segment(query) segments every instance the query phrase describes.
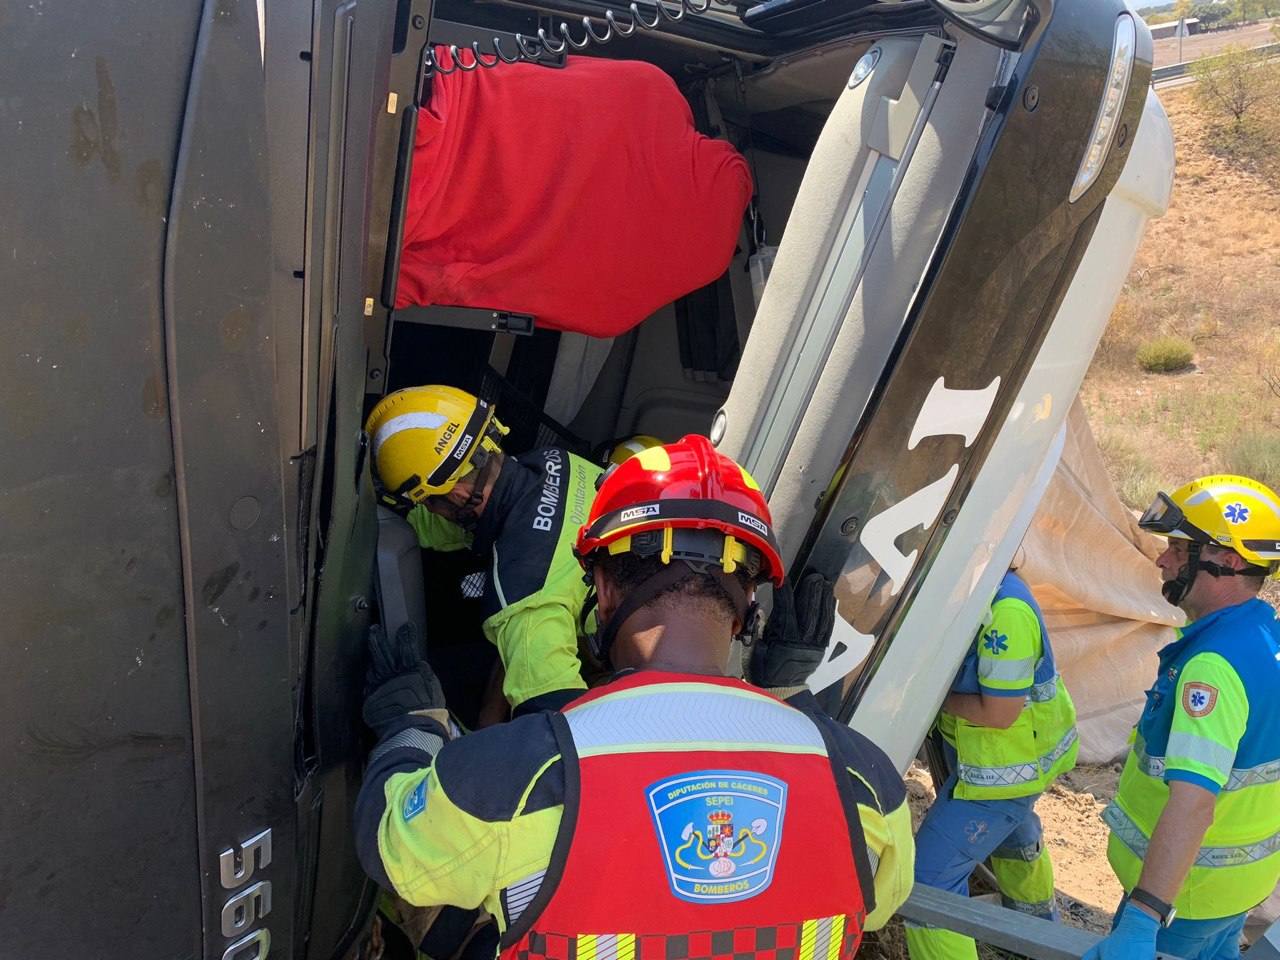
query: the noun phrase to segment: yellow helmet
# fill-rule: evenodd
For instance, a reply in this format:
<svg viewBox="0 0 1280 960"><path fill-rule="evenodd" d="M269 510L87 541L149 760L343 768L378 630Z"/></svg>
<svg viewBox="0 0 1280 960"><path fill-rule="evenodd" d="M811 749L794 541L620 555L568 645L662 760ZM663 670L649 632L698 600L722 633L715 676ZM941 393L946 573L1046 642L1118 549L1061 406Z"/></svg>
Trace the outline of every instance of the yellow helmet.
<svg viewBox="0 0 1280 960"><path fill-rule="evenodd" d="M495 417L495 406L463 390L442 384L401 389L383 398L371 412L365 426L371 444L374 470L384 501L396 506L407 506L423 502L427 497L445 495L465 476L490 456L501 451L500 440L508 431Z"/></svg>
<svg viewBox="0 0 1280 960"><path fill-rule="evenodd" d="M1139 521L1141 528L1163 536L1184 539L1200 545L1211 544L1233 550L1252 565L1274 575L1280 574L1280 496L1264 484L1245 477L1233 475L1214 475L1192 481L1178 488L1171 496L1161 492Z"/></svg>
<svg viewBox="0 0 1280 960"><path fill-rule="evenodd" d="M614 465L621 464L631 457L645 450L662 446L664 441L650 435L636 435L624 440L620 441L611 448L607 457L607 463Z"/></svg>

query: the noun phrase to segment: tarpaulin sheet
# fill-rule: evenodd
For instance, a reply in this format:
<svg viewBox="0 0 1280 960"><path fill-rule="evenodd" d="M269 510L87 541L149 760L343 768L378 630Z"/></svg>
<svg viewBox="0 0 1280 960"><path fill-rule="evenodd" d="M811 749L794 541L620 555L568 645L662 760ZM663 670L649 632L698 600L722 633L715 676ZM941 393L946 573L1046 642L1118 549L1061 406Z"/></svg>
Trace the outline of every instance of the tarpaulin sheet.
<svg viewBox="0 0 1280 960"><path fill-rule="evenodd" d="M430 100L418 117L396 306L443 304L534 314L540 326L604 337L621 334L664 305L717 279L730 263L753 186L747 162L729 143L696 133L689 105L666 73L646 63L569 56L563 69L521 63L433 76ZM446 68L451 61L445 48L435 52Z"/></svg>
<svg viewBox="0 0 1280 960"><path fill-rule="evenodd" d="M1144 691L1154 683L1157 666L1156 651L1175 638L1174 627L1185 622L1182 612L1165 601L1160 592L1161 579L1154 562L1165 542L1140 530L1133 513L1118 499L1078 399L1068 415L1066 444L1061 459L1024 541L1026 558L1021 571L1042 607L1061 673L1077 706L1081 762L1106 762L1124 755L1127 737L1145 702Z"/></svg>

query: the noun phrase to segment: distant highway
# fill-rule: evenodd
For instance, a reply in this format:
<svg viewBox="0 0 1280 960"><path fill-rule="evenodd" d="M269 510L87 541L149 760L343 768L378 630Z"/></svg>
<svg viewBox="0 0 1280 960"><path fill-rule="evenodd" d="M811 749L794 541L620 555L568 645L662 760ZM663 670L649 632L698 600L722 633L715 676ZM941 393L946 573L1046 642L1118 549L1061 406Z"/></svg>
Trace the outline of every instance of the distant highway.
<svg viewBox="0 0 1280 960"><path fill-rule="evenodd" d="M1192 64L1197 61L1185 61L1155 68L1152 72L1151 82L1158 89L1183 85L1195 81L1190 72ZM1251 48L1255 51L1264 53L1269 60L1280 56L1280 43L1272 43Z"/></svg>

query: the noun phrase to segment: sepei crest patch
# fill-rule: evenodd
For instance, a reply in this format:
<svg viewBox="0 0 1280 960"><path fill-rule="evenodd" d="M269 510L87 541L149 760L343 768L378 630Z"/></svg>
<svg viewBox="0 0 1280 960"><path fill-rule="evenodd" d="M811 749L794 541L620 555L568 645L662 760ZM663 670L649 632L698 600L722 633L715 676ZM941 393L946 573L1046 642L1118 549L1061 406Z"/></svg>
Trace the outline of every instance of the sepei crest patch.
<svg viewBox="0 0 1280 960"><path fill-rule="evenodd" d="M726 903L748 899L761 893L771 884L777 859L786 804L787 783L763 774L748 771L706 770L670 777L650 785L646 791L671 889L676 898L693 903Z"/></svg>
<svg viewBox="0 0 1280 960"><path fill-rule="evenodd" d="M424 777L417 786L405 799L402 810L402 817L405 822L410 821L425 810L426 804L426 778Z"/></svg>
<svg viewBox="0 0 1280 960"><path fill-rule="evenodd" d="M1192 681L1185 684L1182 694L1182 705L1185 712L1193 718L1200 718L1208 715L1214 709L1218 696L1218 690L1210 684Z"/></svg>

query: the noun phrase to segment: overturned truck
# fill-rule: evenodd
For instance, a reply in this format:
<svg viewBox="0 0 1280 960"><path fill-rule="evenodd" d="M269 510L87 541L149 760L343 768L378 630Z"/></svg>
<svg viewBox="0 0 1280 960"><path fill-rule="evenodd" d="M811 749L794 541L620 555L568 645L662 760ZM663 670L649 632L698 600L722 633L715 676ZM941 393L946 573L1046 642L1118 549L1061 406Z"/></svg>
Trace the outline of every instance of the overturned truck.
<svg viewBox="0 0 1280 960"><path fill-rule="evenodd" d="M750 468L769 494L787 563L838 578L841 622L813 685L828 709L875 739L904 767L917 749L1058 458L1063 424L1148 219L1164 212L1173 176L1171 131L1150 86L1151 37L1120 0L682 0L617 7L601 0L171 0L163 4L66 1L11 10L0 83L7 150L0 286L6 291L0 585L7 622L0 644L0 764L8 799L0 810L0 941L13 957L341 958L365 936L377 894L353 852L349 818L368 742L359 720L365 631L372 620L417 619L442 670L487 656L454 559L402 548L395 517L378 518L363 416L388 388L450 382L500 404L515 452L553 443L590 455L620 436L701 432ZM475 714L474 690L455 682L453 708Z"/></svg>

